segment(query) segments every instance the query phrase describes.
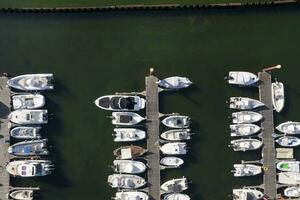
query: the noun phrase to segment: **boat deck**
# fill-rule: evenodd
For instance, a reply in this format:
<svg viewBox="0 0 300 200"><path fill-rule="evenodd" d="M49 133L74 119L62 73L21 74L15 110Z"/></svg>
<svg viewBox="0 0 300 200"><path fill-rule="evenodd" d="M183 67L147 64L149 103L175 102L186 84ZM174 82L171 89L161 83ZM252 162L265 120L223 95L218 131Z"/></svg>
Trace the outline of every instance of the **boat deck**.
<svg viewBox="0 0 300 200"><path fill-rule="evenodd" d="M7 117L10 111L10 88L6 86L7 79L8 81L7 77L0 77L0 153L0 199L7 199L7 194L9 193L10 183L10 177L5 168L7 163L9 162L9 155L7 152L7 148L9 145L9 138L10 140L9 131L9 121Z"/></svg>
<svg viewBox="0 0 300 200"><path fill-rule="evenodd" d="M259 86L259 97L261 102L265 104L265 108L260 112L263 116L263 120L261 124L262 132L263 147L262 151L263 155L263 159L264 173L263 178L264 192L270 199L274 199L277 197L276 180L276 171L275 162L276 156L275 158L276 153L275 149L274 138L271 136L274 132L273 108L272 100L271 87L271 75L266 72L261 72L258 74L261 82Z"/></svg>
<svg viewBox="0 0 300 200"><path fill-rule="evenodd" d="M160 200L160 160L159 137L159 127L160 123L159 118L159 96L158 98L159 90L157 82L159 80L155 76L151 75L145 78L146 90L146 115L147 121L146 123L148 139L147 140L147 150L148 148L147 160L149 168L148 173L148 190L150 198L154 200Z"/></svg>

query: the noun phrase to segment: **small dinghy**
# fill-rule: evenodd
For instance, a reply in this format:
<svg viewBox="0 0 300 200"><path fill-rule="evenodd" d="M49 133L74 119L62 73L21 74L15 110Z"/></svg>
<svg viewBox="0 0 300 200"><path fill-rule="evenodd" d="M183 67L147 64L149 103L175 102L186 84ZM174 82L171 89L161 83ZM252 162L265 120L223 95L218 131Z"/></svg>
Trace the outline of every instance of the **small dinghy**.
<svg viewBox="0 0 300 200"><path fill-rule="evenodd" d="M300 134L300 122L287 121L287 122L282 123L276 127L277 130L283 133L288 134Z"/></svg>
<svg viewBox="0 0 300 200"><path fill-rule="evenodd" d="M192 83L188 78L184 77L173 76L175 77L171 77L161 80L159 80L158 84L159 86L167 89L176 90L189 87Z"/></svg>
<svg viewBox="0 0 300 200"><path fill-rule="evenodd" d="M115 128L114 130L115 134L115 138L114 141L117 142L131 142L138 141L142 140L146 138L146 132L142 130L133 128Z"/></svg>
<svg viewBox="0 0 300 200"><path fill-rule="evenodd" d="M131 191L127 192L121 191L116 193L116 197L113 197L113 199L118 200L149 200L149 196L146 193L142 192Z"/></svg>
<svg viewBox="0 0 300 200"><path fill-rule="evenodd" d="M300 173L298 172L281 172L279 173L278 174L278 183L282 184L291 185L299 185L300 183Z"/></svg>
<svg viewBox="0 0 300 200"><path fill-rule="evenodd" d="M191 136L190 129L174 129L176 130L171 130L164 132L160 135L161 137L162 138L166 140L172 141L176 141L189 140L191 139Z"/></svg>
<svg viewBox="0 0 300 200"><path fill-rule="evenodd" d="M188 183L186 178L184 177L183 178L175 179L174 179L167 181L161 185L161 190L165 192L166 193L179 193L183 191L188 189Z"/></svg>
<svg viewBox="0 0 300 200"><path fill-rule="evenodd" d="M19 110L16 110L10 113L8 117L8 119L12 122L18 124L27 125L34 124L44 124L48 123L48 114L47 110L32 110L23 109Z"/></svg>
<svg viewBox="0 0 300 200"><path fill-rule="evenodd" d="M160 160L160 164L161 164L168 167L175 168L179 168L184 162L184 160L180 158L171 156L166 156L168 157L165 157Z"/></svg>
<svg viewBox="0 0 300 200"><path fill-rule="evenodd" d="M284 92L284 87L283 83L275 81L277 82L273 83L272 83L271 87L272 97L272 101L274 108L277 112L281 112L284 106L285 99Z"/></svg>
<svg viewBox="0 0 300 200"><path fill-rule="evenodd" d="M35 109L43 107L45 104L45 98L43 95L37 94L19 94L21 95L16 95L12 96L12 106L14 110L19 109Z"/></svg>
<svg viewBox="0 0 300 200"><path fill-rule="evenodd" d="M230 84L242 86L251 86L256 84L259 80L258 76L254 74L249 72L239 71L230 71L228 77L228 83Z"/></svg>
<svg viewBox="0 0 300 200"><path fill-rule="evenodd" d="M143 162L131 160L114 160L113 163L114 171L117 173L137 174L145 172L146 168L146 166Z"/></svg>
<svg viewBox="0 0 300 200"><path fill-rule="evenodd" d="M254 123L260 121L262 119L262 115L259 113L251 111L239 111L241 112L236 112L232 113L232 122L235 124L252 123Z"/></svg>
<svg viewBox="0 0 300 200"><path fill-rule="evenodd" d="M179 193L171 193L173 194L169 194L164 197L163 200L190 200L190 197L188 195Z"/></svg>
<svg viewBox="0 0 300 200"><path fill-rule="evenodd" d="M143 155L148 151L139 146L136 146L132 145L130 146L124 146L117 149L113 151L113 152L117 159L130 159L142 156Z"/></svg>
<svg viewBox="0 0 300 200"><path fill-rule="evenodd" d="M284 147L294 147L300 145L300 139L296 137L292 136L285 136L278 138L276 141L278 144Z"/></svg>
<svg viewBox="0 0 300 200"><path fill-rule="evenodd" d="M46 90L50 90L54 88L53 83L52 85L53 79L53 74L24 74L26 75L22 75L15 77L12 78L7 81L8 86L9 86L16 89L26 91L31 91Z"/></svg>
<svg viewBox="0 0 300 200"><path fill-rule="evenodd" d="M112 115L112 124L117 125L129 126L138 124L139 123L145 119L138 114L133 112L113 112Z"/></svg>
<svg viewBox="0 0 300 200"><path fill-rule="evenodd" d="M300 163L299 161L295 161L291 160L293 161L281 161L277 163L276 168L281 171L292 172L299 172L299 167Z"/></svg>
<svg viewBox="0 0 300 200"><path fill-rule="evenodd" d="M289 187L285 189L284 190L284 196L294 198L299 198L300 196L300 188L298 187Z"/></svg>
<svg viewBox="0 0 300 200"><path fill-rule="evenodd" d="M47 139L44 139L40 140L36 140L20 142L8 147L8 153L17 156L32 156L36 155L39 156L44 155L48 155L49 153L47 149Z"/></svg>
<svg viewBox="0 0 300 200"><path fill-rule="evenodd" d="M229 146L232 146L234 151L246 151L259 149L262 145L262 141L261 141L257 139L236 139L238 140L233 140L231 141L231 145Z"/></svg>
<svg viewBox="0 0 300 200"><path fill-rule="evenodd" d="M11 137L18 139L37 139L41 137L39 133L41 129L41 127L39 126L17 126L19 127L14 127L14 128L10 130L10 133Z"/></svg>
<svg viewBox="0 0 300 200"><path fill-rule="evenodd" d="M254 124L232 124L234 125L230 125L231 135L232 137L241 136L247 136L252 135L258 133L261 129L260 127Z"/></svg>
<svg viewBox="0 0 300 200"><path fill-rule="evenodd" d="M141 177L136 175L122 174L114 174L108 176L108 183L112 188L129 189L137 189L143 187L146 183L145 179Z"/></svg>
<svg viewBox="0 0 300 200"><path fill-rule="evenodd" d="M97 106L102 109L112 111L138 111L144 108L145 108L145 99L142 98L138 96L134 96L116 95L109 95L100 97L99 98L95 100L96 107Z"/></svg>
<svg viewBox="0 0 300 200"><path fill-rule="evenodd" d="M10 161L6 167L7 172L13 176L28 177L43 176L51 174L51 173L54 168L54 166L51 161L47 160L19 160L15 161Z"/></svg>
<svg viewBox="0 0 300 200"><path fill-rule="evenodd" d="M10 192L9 196L14 199L17 200L33 200L34 190L30 188L26 189L17 189Z"/></svg>
<svg viewBox="0 0 300 200"><path fill-rule="evenodd" d="M262 173L262 169L261 166L259 166L252 164L235 164L233 165L234 169L234 170L231 171L233 172L235 177L252 176L258 175L258 174Z"/></svg>
<svg viewBox="0 0 300 200"><path fill-rule="evenodd" d="M255 109L261 107L265 105L261 102L257 100L245 97L230 97L230 103L229 107L232 109L249 110Z"/></svg>
<svg viewBox="0 0 300 200"><path fill-rule="evenodd" d="M261 198L265 195L260 191L255 189L242 188L244 189L233 189L233 200L258 200L263 199Z"/></svg>
<svg viewBox="0 0 300 200"><path fill-rule="evenodd" d="M168 155L183 155L187 154L187 144L184 142L173 142L171 143L167 143L161 146L160 149L161 150L163 154Z"/></svg>
<svg viewBox="0 0 300 200"><path fill-rule="evenodd" d="M173 115L175 116L170 116L165 118L165 119L162 120L162 123L166 126L172 128L188 128L191 122L191 118L187 116L179 115Z"/></svg>

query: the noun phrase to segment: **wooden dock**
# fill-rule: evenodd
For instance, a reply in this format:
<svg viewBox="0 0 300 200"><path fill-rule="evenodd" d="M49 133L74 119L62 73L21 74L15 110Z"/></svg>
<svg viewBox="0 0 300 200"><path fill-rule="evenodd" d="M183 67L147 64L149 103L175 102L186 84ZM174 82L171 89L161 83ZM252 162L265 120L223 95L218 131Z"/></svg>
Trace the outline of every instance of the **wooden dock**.
<svg viewBox="0 0 300 200"><path fill-rule="evenodd" d="M258 74L261 82L259 86L259 97L261 102L265 104L265 108L261 112L263 119L262 124L261 122L263 147L262 151L263 155L263 165L264 173L263 177L264 193L271 199L277 199L276 176L276 171L275 162L276 154L274 140L272 136L274 132L273 108L272 100L271 87L271 74L265 72L261 72Z"/></svg>
<svg viewBox="0 0 300 200"><path fill-rule="evenodd" d="M7 147L9 146L9 142L10 138L9 133L9 121L7 117L10 111L10 90L6 83L8 79L6 78L8 77L0 77L0 199L7 199L7 194L9 193L10 181L10 177L5 168L7 163L9 162L9 155L7 151Z"/></svg>
<svg viewBox="0 0 300 200"><path fill-rule="evenodd" d="M151 75L145 78L146 92L146 117L147 121L146 123L148 139L147 140L147 150L148 148L147 160L149 168L148 173L148 189L150 199L156 200L160 200L160 159L159 136L159 127L160 123L159 118L159 96L158 98L159 90L157 82L159 80L155 76Z"/></svg>

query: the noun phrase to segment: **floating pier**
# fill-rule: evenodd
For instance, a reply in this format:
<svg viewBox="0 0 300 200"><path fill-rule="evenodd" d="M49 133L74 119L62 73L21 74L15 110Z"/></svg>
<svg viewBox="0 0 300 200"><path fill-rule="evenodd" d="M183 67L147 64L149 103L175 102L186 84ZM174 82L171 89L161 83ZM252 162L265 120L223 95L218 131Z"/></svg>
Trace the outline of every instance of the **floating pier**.
<svg viewBox="0 0 300 200"><path fill-rule="evenodd" d="M273 108L272 99L271 86L272 82L271 81L271 74L265 71L258 73L259 78L261 82L259 86L259 98L261 102L265 104L265 108L259 112L263 115L263 120L261 124L262 131L262 135L263 147L262 152L263 166L264 172L263 179L264 193L271 199L277 199L276 174L276 169L275 165L276 153L274 139L272 135L274 132Z"/></svg>
<svg viewBox="0 0 300 200"><path fill-rule="evenodd" d="M146 120L147 118L146 125L148 138L147 139L147 146L148 152L146 158L149 166L148 173L148 193L151 199L156 200L160 200L160 160L159 134L159 128L160 124L159 117L159 95L158 80L156 76L150 75L145 78L146 94Z"/></svg>
<svg viewBox="0 0 300 200"><path fill-rule="evenodd" d="M7 117L10 111L10 89L11 88L7 87L7 82L8 78L1 75L0 80L0 133L0 199L7 199L7 196L10 190L10 177L8 173L5 168L7 164L9 161L9 155L7 151L7 148L10 144L9 139L10 141L9 128L9 121Z"/></svg>

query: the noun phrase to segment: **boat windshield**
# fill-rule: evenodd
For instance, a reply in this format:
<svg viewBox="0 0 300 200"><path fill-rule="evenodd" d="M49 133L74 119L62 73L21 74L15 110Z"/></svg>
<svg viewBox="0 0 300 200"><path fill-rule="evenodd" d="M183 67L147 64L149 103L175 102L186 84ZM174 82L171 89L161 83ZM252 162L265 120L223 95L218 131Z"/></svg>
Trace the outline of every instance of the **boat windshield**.
<svg viewBox="0 0 300 200"><path fill-rule="evenodd" d="M119 100L120 102L120 97L112 97L110 100L110 107L114 109L120 109Z"/></svg>

